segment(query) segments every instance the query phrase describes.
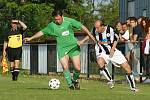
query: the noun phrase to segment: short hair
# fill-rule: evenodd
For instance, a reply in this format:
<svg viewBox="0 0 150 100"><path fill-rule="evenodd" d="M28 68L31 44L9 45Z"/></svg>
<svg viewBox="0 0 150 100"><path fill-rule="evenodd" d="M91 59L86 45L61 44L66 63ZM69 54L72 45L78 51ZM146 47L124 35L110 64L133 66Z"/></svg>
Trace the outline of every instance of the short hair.
<svg viewBox="0 0 150 100"><path fill-rule="evenodd" d="M53 18L54 16L58 16L58 15L62 16L63 14L62 10L54 10L52 13Z"/></svg>
<svg viewBox="0 0 150 100"><path fill-rule="evenodd" d="M127 23L125 21L124 23L120 23L123 25L127 25Z"/></svg>
<svg viewBox="0 0 150 100"><path fill-rule="evenodd" d="M137 18L135 17L130 17L130 21L134 21L137 22Z"/></svg>
<svg viewBox="0 0 150 100"><path fill-rule="evenodd" d="M99 19L97 20L100 22L100 26L105 26L104 21L105 20Z"/></svg>

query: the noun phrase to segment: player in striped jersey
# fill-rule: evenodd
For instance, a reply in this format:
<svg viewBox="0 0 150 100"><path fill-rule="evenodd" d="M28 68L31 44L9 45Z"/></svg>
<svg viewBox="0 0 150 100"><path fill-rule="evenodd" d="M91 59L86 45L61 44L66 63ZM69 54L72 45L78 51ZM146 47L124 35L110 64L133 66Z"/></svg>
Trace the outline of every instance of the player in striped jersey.
<svg viewBox="0 0 150 100"><path fill-rule="evenodd" d="M114 64L116 66L121 66L126 72L126 77L130 85L131 92L132 91L133 91L137 92L138 90L135 85L134 76L132 75L132 71L130 65L128 64L126 59L122 53L117 49L116 48L117 43L119 39L118 35L114 32L113 28L112 28L109 26L105 26L102 20L97 20L95 23L94 27L92 31L93 35L99 43L95 45L95 49L96 53L97 63L100 69L100 71L106 78L109 82L108 81L110 88L113 88L114 86L114 82L107 69L106 65L110 62Z"/></svg>

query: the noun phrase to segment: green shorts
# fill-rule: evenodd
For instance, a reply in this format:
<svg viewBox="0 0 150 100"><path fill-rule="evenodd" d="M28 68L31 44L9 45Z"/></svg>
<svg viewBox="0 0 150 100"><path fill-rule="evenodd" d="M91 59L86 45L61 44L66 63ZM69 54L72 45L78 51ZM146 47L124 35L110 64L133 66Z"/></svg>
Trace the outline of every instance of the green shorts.
<svg viewBox="0 0 150 100"><path fill-rule="evenodd" d="M80 54L80 47L76 46L75 47L69 50L70 49L64 48L60 50L58 50L58 55L59 59L63 58L66 54L67 55L72 58L72 57L76 56Z"/></svg>

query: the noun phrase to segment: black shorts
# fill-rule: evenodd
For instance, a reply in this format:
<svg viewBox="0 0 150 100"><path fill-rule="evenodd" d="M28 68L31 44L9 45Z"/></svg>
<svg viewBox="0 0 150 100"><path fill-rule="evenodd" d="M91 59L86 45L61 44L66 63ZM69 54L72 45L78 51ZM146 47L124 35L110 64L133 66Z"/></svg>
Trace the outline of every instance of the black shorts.
<svg viewBox="0 0 150 100"><path fill-rule="evenodd" d="M16 60L20 60L22 56L22 47L18 47L20 48L9 48L7 49L8 59L11 63L12 62Z"/></svg>

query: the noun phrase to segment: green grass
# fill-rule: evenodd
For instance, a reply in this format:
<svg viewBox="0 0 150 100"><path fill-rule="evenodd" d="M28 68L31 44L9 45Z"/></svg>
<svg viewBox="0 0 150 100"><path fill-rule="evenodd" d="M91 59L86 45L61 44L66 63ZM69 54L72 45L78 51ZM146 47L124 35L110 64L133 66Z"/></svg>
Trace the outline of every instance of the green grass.
<svg viewBox="0 0 150 100"><path fill-rule="evenodd" d="M96 80L83 80L85 79L80 80L81 90L72 91L68 89L66 82L64 78L59 76L55 76L37 75L33 76L21 75L19 76L19 80L15 82L16 81L11 81L10 75L7 75L4 77L0 75L0 100L150 100L150 85L148 84L137 84L140 90L138 93L134 93L129 90L128 84L116 84L114 89L109 89L106 83L107 82L103 82ZM50 90L48 87L48 80L52 78L58 78L61 82L61 86L59 90Z"/></svg>

